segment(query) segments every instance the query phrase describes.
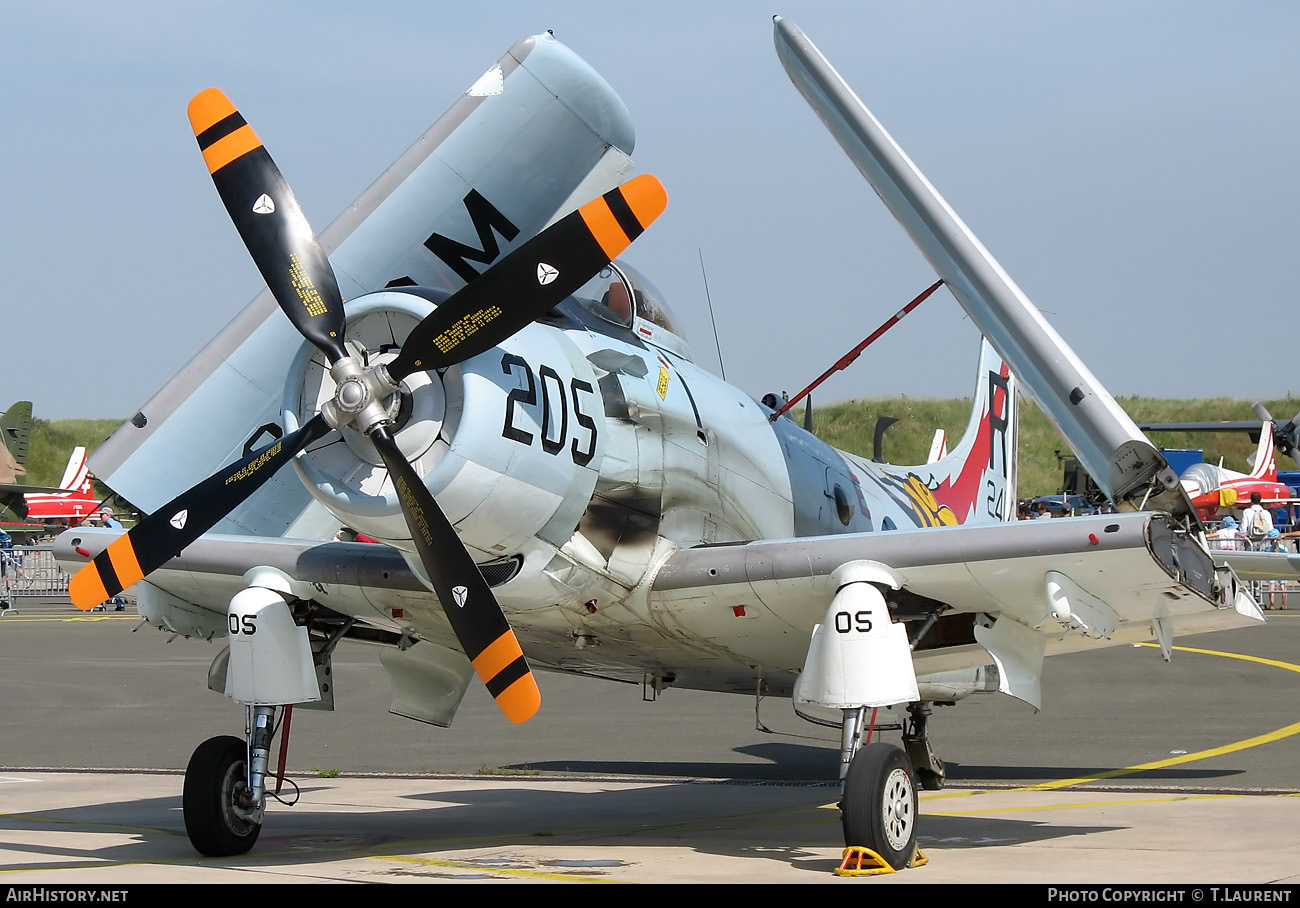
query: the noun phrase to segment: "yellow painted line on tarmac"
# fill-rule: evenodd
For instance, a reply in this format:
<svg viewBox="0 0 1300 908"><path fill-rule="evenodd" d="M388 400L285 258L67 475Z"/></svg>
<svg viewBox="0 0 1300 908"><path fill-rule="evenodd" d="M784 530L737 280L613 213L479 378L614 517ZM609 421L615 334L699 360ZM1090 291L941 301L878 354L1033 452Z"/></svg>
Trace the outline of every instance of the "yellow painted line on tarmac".
<svg viewBox="0 0 1300 908"><path fill-rule="evenodd" d="M927 801L999 792L1059 790L1102 780L1134 775L1139 773L1197 761L1243 750L1284 739L1300 733L1300 721L1273 731L1218 747L1137 765L1079 777L1008 789L985 789L937 794L923 799ZM1246 661L1300 673L1300 665L1292 663L1243 654L1188 647L1176 646L1172 650ZM1136 646L1157 647L1152 643L1140 643Z"/></svg>
<svg viewBox="0 0 1300 908"><path fill-rule="evenodd" d="M1300 733L1300 721L1270 732L1221 746L1197 752L1077 778L1045 783L1020 789L1032 791L1053 790L1105 779L1115 778L1197 761L1247 749L1280 740ZM1249 655L1188 647L1174 646L1173 650L1250 662L1294 672L1300 673L1300 665ZM1157 644L1144 643L1136 645L1154 648Z"/></svg>
<svg viewBox="0 0 1300 908"><path fill-rule="evenodd" d="M1102 801L1068 804L1054 804L998 808L994 810L985 810L926 812L924 816L933 817L985 816L989 813L1012 813L1070 809L1116 807L1149 804L1169 803L1208 799L1220 799L1242 797L1235 794L1204 794L1202 795L1172 795L1164 797ZM1027 789L1012 789L1008 791L1024 791ZM981 793L994 793L988 790Z"/></svg>
<svg viewBox="0 0 1300 908"><path fill-rule="evenodd" d="M384 860L421 866L444 868L465 871L476 874L502 875L544 880L601 884L631 884L631 881L619 880L589 875L592 870L604 869L599 867L585 868L576 868L570 872L537 871L519 867L495 866L490 862L458 861L401 855L368 855L373 859Z"/></svg>
<svg viewBox="0 0 1300 908"><path fill-rule="evenodd" d="M1173 646L1173 650L1177 651L1216 656L1252 662L1295 672L1300 673L1300 665L1261 657L1235 653L1180 646ZM1159 644L1149 643L1139 643L1135 646L1156 648Z"/></svg>
<svg viewBox="0 0 1300 908"><path fill-rule="evenodd" d="M162 828L133 826L90 821L72 818L56 817L33 813L0 813L0 820L17 823L28 823L39 826L67 827L85 831L107 831L134 835L155 834L174 836L179 834ZM103 866L110 862L106 862L97 866Z"/></svg>
<svg viewBox="0 0 1300 908"><path fill-rule="evenodd" d="M1268 733L1214 748L1124 768L1093 774L1088 776L1045 783L1012 790L1029 791L1042 791L1059 789L1101 780L1136 774L1142 772L1183 764L1239 751L1286 738L1300 733L1300 721Z"/></svg>
<svg viewBox="0 0 1300 908"><path fill-rule="evenodd" d="M169 861L76 862L36 864L24 866L12 866L0 868L0 876L56 871L102 870L108 868L130 867L134 866L147 867L167 865L192 867L196 862L192 859L174 859Z"/></svg>

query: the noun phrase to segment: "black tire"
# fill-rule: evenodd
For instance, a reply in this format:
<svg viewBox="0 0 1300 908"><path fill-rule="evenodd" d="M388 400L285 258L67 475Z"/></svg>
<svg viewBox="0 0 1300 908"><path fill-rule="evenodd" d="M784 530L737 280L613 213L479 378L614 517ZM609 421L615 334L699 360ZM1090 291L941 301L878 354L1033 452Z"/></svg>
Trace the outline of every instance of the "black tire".
<svg viewBox="0 0 1300 908"><path fill-rule="evenodd" d="M944 786L944 777L930 770L917 770L916 773L922 789L929 791L934 791L941 790Z"/></svg>
<svg viewBox="0 0 1300 908"><path fill-rule="evenodd" d="M246 745L243 739L221 735L205 741L193 753L186 770L183 793L183 816L187 834L193 846L202 854L213 857L230 856L247 853L257 840L262 825L242 819L234 811L235 792L244 787L246 776Z"/></svg>
<svg viewBox="0 0 1300 908"><path fill-rule="evenodd" d="M906 868L916 853L918 802L915 774L905 753L900 748L884 743L873 743L860 748L850 764L845 780L841 808L845 845L870 848L896 870Z"/></svg>

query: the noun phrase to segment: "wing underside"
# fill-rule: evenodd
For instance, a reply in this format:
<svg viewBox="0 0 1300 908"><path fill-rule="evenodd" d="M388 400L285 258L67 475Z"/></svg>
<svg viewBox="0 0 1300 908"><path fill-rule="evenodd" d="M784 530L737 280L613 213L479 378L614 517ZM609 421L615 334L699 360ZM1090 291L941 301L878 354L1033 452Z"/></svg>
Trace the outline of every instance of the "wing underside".
<svg viewBox="0 0 1300 908"><path fill-rule="evenodd" d="M788 693L803 665L813 627L822 621L835 592L831 574L850 562L877 564L893 589L886 592L894 621L904 621L915 641L914 665L920 675L990 664L989 651L976 636L998 622L1042 639L1045 654L1157 639L1162 635L1196 633L1247 625L1263 617L1247 595L1235 596L1233 581L1220 575L1230 593L1220 602L1212 591L1216 570L1204 552L1174 531L1167 514L1132 514L781 540L680 549L665 560L641 600L591 616L559 614L554 609L511 610L509 582L495 589L530 660L537 666L635 681L648 672L673 671L680 687L750 691L758 674L772 693ZM455 647L453 637L435 597L421 584L398 552L386 546L211 535L201 538L139 587L141 615L174 632L207 638L224 634L226 601L246 585L245 572L254 564L274 568L303 585L302 596L341 615L354 616L373 642L397 643L405 633ZM69 566L103 550L117 533L99 528L59 537L55 556ZM601 643L588 650L574 647L575 626ZM1063 584L1076 591L1067 610L1055 598Z"/></svg>
<svg viewBox="0 0 1300 908"><path fill-rule="evenodd" d="M1214 595L1215 569L1205 552L1174 531L1166 514L1126 514L1095 517L758 542L745 545L683 549L668 559L654 579L652 598L685 629L700 635L722 635L736 609L782 622L803 639L822 618L835 592L831 574L849 562L877 563L898 589L886 594L895 620L916 621L914 661L919 675L987 664L989 655L974 637L979 622L1009 620L1044 637L1048 653L1153 639L1159 621L1172 633L1192 633L1245 625L1262 618L1250 597L1229 594L1223 603ZM1055 597L1064 583L1088 606L1065 611ZM922 625L932 614L937 616L921 634Z"/></svg>

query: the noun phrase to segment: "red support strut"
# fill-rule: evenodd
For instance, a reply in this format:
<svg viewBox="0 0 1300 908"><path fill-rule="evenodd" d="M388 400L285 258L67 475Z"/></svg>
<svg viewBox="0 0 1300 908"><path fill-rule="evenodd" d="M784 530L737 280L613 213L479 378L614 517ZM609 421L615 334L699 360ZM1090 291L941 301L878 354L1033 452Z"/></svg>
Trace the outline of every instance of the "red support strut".
<svg viewBox="0 0 1300 908"><path fill-rule="evenodd" d="M842 370L852 363L864 349L876 340L914 309L944 283L941 279L933 284L886 321L879 328L826 371L810 385L793 397L769 417L773 422L781 416L835 372Z"/></svg>
<svg viewBox="0 0 1300 908"><path fill-rule="evenodd" d="M284 778L293 704L284 706L284 713L281 731L280 751L276 776L275 795L280 794Z"/></svg>

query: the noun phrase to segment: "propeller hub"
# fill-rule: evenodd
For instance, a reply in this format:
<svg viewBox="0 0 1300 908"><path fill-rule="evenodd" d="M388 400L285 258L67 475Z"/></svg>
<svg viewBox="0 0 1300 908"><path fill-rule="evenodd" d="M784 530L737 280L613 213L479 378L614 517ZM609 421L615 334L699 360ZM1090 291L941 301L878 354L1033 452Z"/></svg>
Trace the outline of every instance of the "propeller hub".
<svg viewBox="0 0 1300 908"><path fill-rule="evenodd" d="M335 401L339 407L345 411L353 413L359 412L370 399L370 394L363 379L351 377L341 383L336 390Z"/></svg>
<svg viewBox="0 0 1300 908"><path fill-rule="evenodd" d="M354 427L367 434L380 425L390 422L397 404L396 393L398 389L379 365L365 369L361 364L371 359L371 351L349 340L349 354L336 360L329 370L329 377L336 383L331 397L320 404L320 411L332 428L339 429Z"/></svg>
<svg viewBox="0 0 1300 908"><path fill-rule="evenodd" d="M448 446L437 443L447 410L442 376L425 372L411 373L400 385L392 381L384 367L400 350L394 340L404 338L431 309L426 301L410 294L387 291L357 297L349 303L347 320L348 354L326 370L318 350L305 343L286 377L284 406L287 424L300 425L319 412L330 426L341 431L344 445L332 445L310 456L320 461L319 466L337 482L339 476L352 475L359 463L369 464L352 478L360 485L353 492L361 492L371 468L383 470L382 460L367 437L379 426L388 425L401 451L411 462L421 461L420 471L432 469Z"/></svg>

